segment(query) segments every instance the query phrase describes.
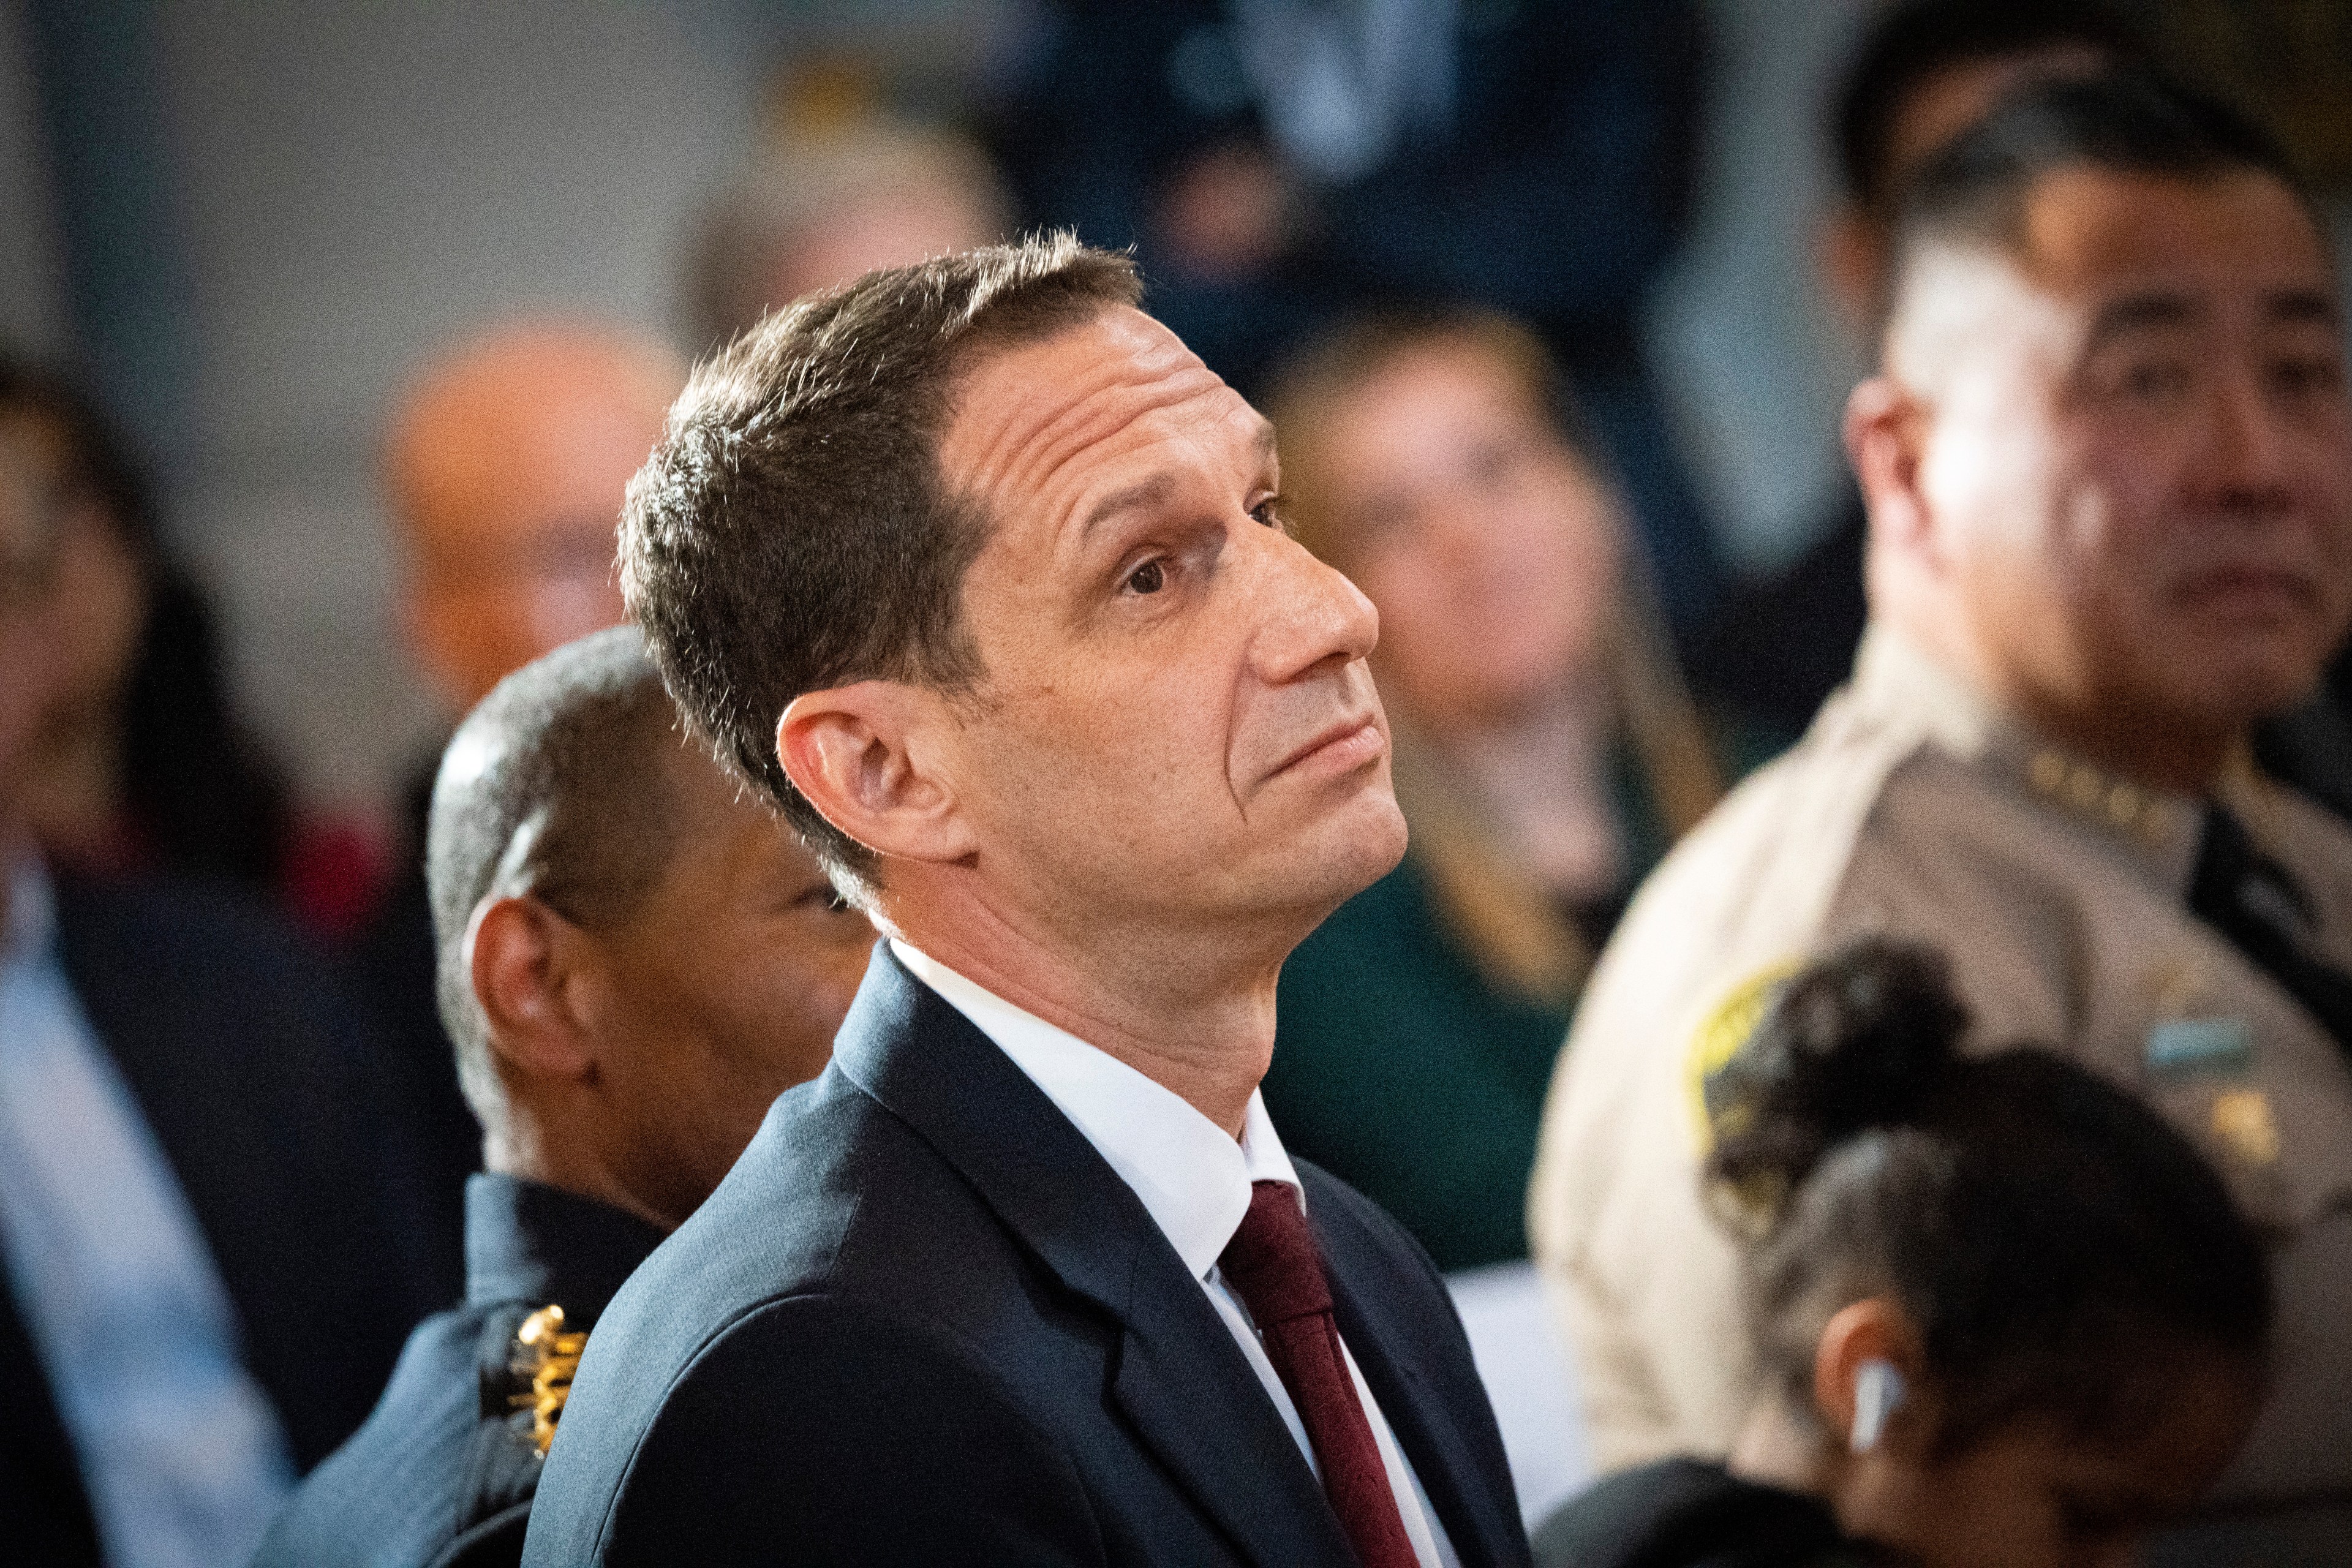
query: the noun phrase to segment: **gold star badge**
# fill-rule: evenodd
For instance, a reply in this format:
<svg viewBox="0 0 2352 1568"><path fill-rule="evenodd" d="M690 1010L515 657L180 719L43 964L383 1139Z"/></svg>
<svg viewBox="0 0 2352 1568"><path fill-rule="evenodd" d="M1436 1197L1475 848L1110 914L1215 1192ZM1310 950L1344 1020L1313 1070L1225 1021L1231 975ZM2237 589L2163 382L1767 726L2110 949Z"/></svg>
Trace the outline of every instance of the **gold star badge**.
<svg viewBox="0 0 2352 1568"><path fill-rule="evenodd" d="M532 1415L532 1442L542 1458L549 1449L588 1334L564 1331L565 1314L561 1305L550 1304L531 1313L518 1329L509 1367L515 1376L529 1382L529 1390L509 1396L514 1406L530 1408Z"/></svg>

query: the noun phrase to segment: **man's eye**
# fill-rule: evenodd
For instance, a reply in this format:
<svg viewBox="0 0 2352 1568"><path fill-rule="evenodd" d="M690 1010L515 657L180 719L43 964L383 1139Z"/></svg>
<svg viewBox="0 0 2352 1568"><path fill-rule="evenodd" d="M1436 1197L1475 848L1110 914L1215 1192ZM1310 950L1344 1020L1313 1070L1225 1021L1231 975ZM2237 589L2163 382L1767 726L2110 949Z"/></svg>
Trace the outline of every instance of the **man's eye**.
<svg viewBox="0 0 2352 1568"><path fill-rule="evenodd" d="M2330 356L2284 358L2272 367L2271 379L2278 391L2292 397L2335 393L2341 388L2344 379L2342 365Z"/></svg>
<svg viewBox="0 0 2352 1568"><path fill-rule="evenodd" d="M1268 498L1251 509L1250 514L1254 521L1265 527L1281 529L1286 528L1285 509L1287 498L1280 494Z"/></svg>
<svg viewBox="0 0 2352 1568"><path fill-rule="evenodd" d="M1165 586L1164 570L1160 562L1155 559L1141 563L1127 577L1126 585L1137 594L1143 595L1156 594Z"/></svg>
<svg viewBox="0 0 2352 1568"><path fill-rule="evenodd" d="M2172 396L2185 391L2190 381L2190 372L2187 366L2178 362L2157 361L2139 363L2127 367L2123 377L2123 386L2126 394L2135 397L2154 398Z"/></svg>

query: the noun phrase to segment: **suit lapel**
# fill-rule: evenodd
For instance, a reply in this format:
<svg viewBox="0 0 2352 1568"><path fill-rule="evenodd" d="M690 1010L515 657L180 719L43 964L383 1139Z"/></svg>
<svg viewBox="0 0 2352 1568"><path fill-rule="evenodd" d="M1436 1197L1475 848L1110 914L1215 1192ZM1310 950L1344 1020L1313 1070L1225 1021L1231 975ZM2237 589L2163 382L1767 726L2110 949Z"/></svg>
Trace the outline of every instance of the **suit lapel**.
<svg viewBox="0 0 2352 1568"><path fill-rule="evenodd" d="M1482 1393L1473 1384L1476 1413L1486 1417L1483 1433L1465 1427L1463 1401L1446 1399L1423 1368L1434 1351L1429 1324L1410 1324L1396 1308L1427 1293L1426 1282L1382 1279L1390 1259L1373 1258L1352 1217L1344 1214L1328 1182L1308 1178L1309 1215L1325 1258L1340 1332L1465 1568L1526 1563L1525 1530L1507 1485L1498 1496L1491 1478L1507 1474L1507 1466ZM1470 1355L1464 1341L1460 1360L1469 1377ZM1444 1327L1459 1338L1460 1328L1449 1321Z"/></svg>
<svg viewBox="0 0 2352 1568"><path fill-rule="evenodd" d="M884 943L877 943L866 980L836 1041L835 1063L859 1087L916 1131L962 1175L1031 1253L1070 1290L1093 1302L1118 1324L1121 1338L1109 1394L1151 1454L1245 1558L1265 1568L1352 1568L1354 1558L1313 1474L1224 1324L1134 1194L1045 1094L969 1020L906 972Z"/></svg>

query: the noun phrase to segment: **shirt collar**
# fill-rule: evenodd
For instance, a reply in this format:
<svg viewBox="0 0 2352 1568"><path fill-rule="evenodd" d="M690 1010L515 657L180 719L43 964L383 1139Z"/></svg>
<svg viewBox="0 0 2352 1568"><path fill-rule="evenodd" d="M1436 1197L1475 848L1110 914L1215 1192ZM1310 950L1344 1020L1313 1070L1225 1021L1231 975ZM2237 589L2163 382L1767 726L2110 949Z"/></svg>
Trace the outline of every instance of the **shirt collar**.
<svg viewBox="0 0 2352 1568"><path fill-rule="evenodd" d="M499 1173L478 1173L468 1178L466 1192L467 1300L475 1307L513 1301L562 1305L569 1328L589 1329L624 1281L665 1238L661 1229L615 1206L543 1184Z"/></svg>
<svg viewBox="0 0 2352 1568"><path fill-rule="evenodd" d="M2033 731L1906 636L1884 624L1871 625L1858 654L1853 682L1854 700L1874 722L1890 721L1916 728L1922 740L2017 789L2118 846L2153 871L2162 884L2187 889L2202 829L2204 801L2118 778ZM2218 794L2242 812L2259 792L2249 766L2233 770Z"/></svg>
<svg viewBox="0 0 2352 1568"><path fill-rule="evenodd" d="M1280 1181L1303 1199L1296 1172L1255 1090L1251 1094L1238 1142L1181 1097L1116 1058L997 995L903 941L892 937L890 946L903 966L985 1034L1061 1110L1133 1192L1193 1276L1205 1281L1246 1215L1255 1181Z"/></svg>

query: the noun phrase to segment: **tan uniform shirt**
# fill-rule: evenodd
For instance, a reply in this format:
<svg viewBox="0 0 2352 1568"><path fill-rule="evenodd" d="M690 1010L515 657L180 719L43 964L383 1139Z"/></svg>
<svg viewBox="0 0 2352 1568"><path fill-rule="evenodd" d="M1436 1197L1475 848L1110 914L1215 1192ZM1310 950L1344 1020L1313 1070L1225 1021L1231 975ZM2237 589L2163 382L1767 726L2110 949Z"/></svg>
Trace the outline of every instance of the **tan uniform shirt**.
<svg viewBox="0 0 2352 1568"><path fill-rule="evenodd" d="M2280 1300L2276 1390L2222 1495L2273 1500L2352 1488L2352 1074L2339 1047L2281 986L2189 912L2186 901L2201 825L2198 802L2119 783L2028 736L1908 643L1880 627L1867 637L1853 683L1832 700L1799 747L1745 783L1646 882L1593 975L1551 1090L1531 1195L1535 1250L1576 1347L1596 1458L1611 1468L1675 1452L1723 1453L1754 1392L1731 1244L1706 1218L1696 1176L1705 1137L1697 1085L1745 1037L1769 979L1864 933L1925 938L1948 952L1978 1047L2043 1042L2143 1094L2210 1154L2252 1218L2274 1230ZM2223 790L2252 837L2295 877L2318 913L2317 953L2352 969L2352 831L2293 793L2248 776Z"/></svg>

